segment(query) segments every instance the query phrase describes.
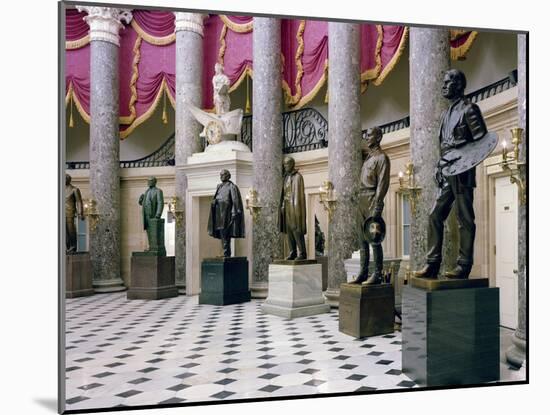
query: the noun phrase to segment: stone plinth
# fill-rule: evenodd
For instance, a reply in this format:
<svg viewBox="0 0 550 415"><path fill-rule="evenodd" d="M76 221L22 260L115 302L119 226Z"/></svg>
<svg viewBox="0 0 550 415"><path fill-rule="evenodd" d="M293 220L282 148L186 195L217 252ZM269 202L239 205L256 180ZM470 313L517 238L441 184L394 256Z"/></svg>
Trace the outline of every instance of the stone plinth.
<svg viewBox="0 0 550 415"><path fill-rule="evenodd" d="M149 241L149 248L147 252L152 255L162 256L166 256L166 251L164 241L164 234L165 220L161 218L159 219L148 219L148 230L147 230Z"/></svg>
<svg viewBox="0 0 550 415"><path fill-rule="evenodd" d="M358 338L373 336L390 333L394 332L394 290L391 284L368 285L344 283L340 287L339 320L339 331L351 336Z"/></svg>
<svg viewBox="0 0 550 415"><path fill-rule="evenodd" d="M437 289L430 291L405 285L402 296L402 336L403 340L402 363L403 372L421 386L440 386L474 384L499 380L499 289L485 287L473 288Z"/></svg>
<svg viewBox="0 0 550 415"><path fill-rule="evenodd" d="M262 307L263 312L287 318L293 318L313 315L328 312L330 311L330 306L326 304L322 295L322 264L317 264L315 260L308 260L304 261L277 261L269 266L268 289L268 296Z"/></svg>
<svg viewBox="0 0 550 415"><path fill-rule="evenodd" d="M175 258L156 255L151 252L133 252L131 260L131 268L130 287L127 293L127 298L131 300L136 299L156 300L166 298L174 297L178 295L178 291L175 284Z"/></svg>
<svg viewBox="0 0 550 415"><path fill-rule="evenodd" d="M322 291L326 291L328 284L328 256L316 256L316 261L320 264L322 265Z"/></svg>
<svg viewBox="0 0 550 415"><path fill-rule="evenodd" d="M199 296L199 304L223 305L234 304L250 301L250 293L248 281L248 261L246 257L217 257L213 258L205 258L202 263L201 272L201 292Z"/></svg>
<svg viewBox="0 0 550 415"><path fill-rule="evenodd" d="M77 253L66 255L66 298L73 298L91 295L94 294L92 283L92 268L89 252L77 252Z"/></svg>

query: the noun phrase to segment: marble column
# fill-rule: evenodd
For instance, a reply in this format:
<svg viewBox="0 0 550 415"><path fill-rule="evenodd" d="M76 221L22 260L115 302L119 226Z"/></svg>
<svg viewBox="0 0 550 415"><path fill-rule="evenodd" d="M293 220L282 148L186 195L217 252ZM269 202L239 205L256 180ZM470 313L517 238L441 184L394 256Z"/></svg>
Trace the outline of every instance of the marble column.
<svg viewBox="0 0 550 415"><path fill-rule="evenodd" d="M121 19L129 23L132 17L129 10L105 7L78 6L79 11L85 11L89 14L84 19L90 26L90 178L91 194L97 205L98 219L96 228L90 228L90 254L92 262L94 291L99 293L126 290L120 273L120 245L121 241L120 230L120 204L119 155L120 140L119 135L119 31L122 27Z"/></svg>
<svg viewBox="0 0 550 415"><path fill-rule="evenodd" d="M340 284L346 282L346 273L343 260L349 259L356 248L358 196L361 162L360 83L359 25L348 23L328 22L329 44L329 63L328 86L329 101L328 106L328 124L329 128L328 147L328 179L334 184L334 193L337 200L334 213L328 228L328 283L325 295L327 302L333 307L338 307Z"/></svg>
<svg viewBox="0 0 550 415"><path fill-rule="evenodd" d="M268 266L273 260L282 256L282 246L278 223L278 208L282 183L282 112L281 47L281 33L280 20L276 18L255 17L253 36L253 92L252 101L253 161L253 188L257 190L260 203L263 207L253 227L253 258L251 290L253 298L265 298L267 294Z"/></svg>
<svg viewBox="0 0 550 415"><path fill-rule="evenodd" d="M526 221L527 211L527 205L523 205L519 202L518 207L518 267L517 271L518 279L518 323L517 328L512 339L513 344L505 353L507 361L511 364L517 367L521 367L526 357L526 282L527 252L526 248L527 244L527 225ZM527 109L526 92L527 60L527 35L519 33L518 38L518 119L519 127L524 129L523 141L520 147L519 160L526 163L526 149L528 134L526 127L526 113ZM522 166L519 173L522 179L526 180L526 170L527 166Z"/></svg>
<svg viewBox="0 0 550 415"><path fill-rule="evenodd" d="M444 74L450 67L450 54L449 31L445 29L439 29L410 27L410 146L411 156L418 185L422 188L416 204L416 212L412 215L411 232L411 269L419 269L426 263L428 218L434 202L437 196L438 188L434 179L434 172L440 156L439 138L440 116L448 107L449 101L443 97L441 91ZM447 237L444 244L447 253L451 248Z"/></svg>
<svg viewBox="0 0 550 415"><path fill-rule="evenodd" d="M175 12L176 54L176 87L175 136L175 158L176 166L181 166L187 164L187 158L194 153L202 151L202 142L199 136L202 127L191 114L187 108L187 104L191 104L197 107L202 108L203 37L203 19L205 15L193 13ZM180 294L185 294L186 268L186 226L185 219L187 180L185 172L176 167L175 184L175 192L178 199L178 208L175 239L176 283Z"/></svg>

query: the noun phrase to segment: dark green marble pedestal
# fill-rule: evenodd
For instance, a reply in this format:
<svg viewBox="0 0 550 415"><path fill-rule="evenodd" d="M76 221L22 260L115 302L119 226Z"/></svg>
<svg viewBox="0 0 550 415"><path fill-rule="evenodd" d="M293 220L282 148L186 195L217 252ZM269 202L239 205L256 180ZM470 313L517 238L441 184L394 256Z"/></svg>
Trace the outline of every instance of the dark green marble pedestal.
<svg viewBox="0 0 550 415"><path fill-rule="evenodd" d="M66 298L73 298L92 295L94 292L92 282L92 273L90 256L88 252L78 252L66 255Z"/></svg>
<svg viewBox="0 0 550 415"><path fill-rule="evenodd" d="M483 287L487 282L473 281L471 288L455 288L465 284L465 280L451 281L445 279L443 283L420 281L403 287L402 300L402 372L421 386L443 386L475 384L499 380L499 288ZM416 287L423 284L425 288Z"/></svg>
<svg viewBox="0 0 550 415"><path fill-rule="evenodd" d="M339 318L339 331L354 337L359 338L390 333L394 331L394 290L391 284L364 285L358 284L344 283L340 285Z"/></svg>
<svg viewBox="0 0 550 415"><path fill-rule="evenodd" d="M202 261L201 270L201 292L199 296L199 304L224 305L240 303L250 301L251 296L250 293L248 279L248 262L246 257L215 257L213 258L206 258Z"/></svg>
<svg viewBox="0 0 550 415"><path fill-rule="evenodd" d="M131 268L130 287L127 293L127 298L131 300L138 299L156 300L166 298L176 297L178 294L178 290L175 284L175 257L159 256L147 251L145 252L133 252L131 260Z"/></svg>

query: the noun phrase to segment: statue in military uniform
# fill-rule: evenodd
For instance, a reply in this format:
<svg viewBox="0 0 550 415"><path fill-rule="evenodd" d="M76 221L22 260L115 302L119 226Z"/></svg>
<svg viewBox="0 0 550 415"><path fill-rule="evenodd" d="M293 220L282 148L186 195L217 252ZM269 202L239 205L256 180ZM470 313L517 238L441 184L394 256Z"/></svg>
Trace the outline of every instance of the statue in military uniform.
<svg viewBox="0 0 550 415"><path fill-rule="evenodd" d="M454 203L456 204L459 229L459 254L456 268L444 274L447 278L468 279L473 263L475 233L476 229L473 205L476 172L474 167L455 175L444 175L442 169L447 165L458 160L449 160L444 157L455 149L465 147L485 137L487 129L479 107L463 95L466 85L466 78L463 72L452 68L444 74L442 93L450 102L450 106L443 115L440 127L439 137L441 156L436 175L436 180L439 186L439 193L429 217L427 263L423 269L415 272L415 277L428 278L437 278L442 258L442 249L444 230L444 224Z"/></svg>
<svg viewBox="0 0 550 415"><path fill-rule="evenodd" d="M286 234L290 250L287 260L303 260L307 259L307 255L305 243L306 225L306 208L304 186L304 181L302 176L295 168L295 160L291 157L285 157L283 162L284 172L283 186L281 194L280 210L279 215L279 223L280 231Z"/></svg>
<svg viewBox="0 0 550 415"><path fill-rule="evenodd" d="M66 173L65 186L65 208L66 230L66 251L68 254L75 253L77 249L77 232L74 219L76 215L80 220L84 220L84 213L82 200L80 190L71 184L72 177Z"/></svg>
<svg viewBox="0 0 550 415"><path fill-rule="evenodd" d="M230 244L231 238L245 238L245 229L243 211L243 205L239 189L234 183L230 181L231 175L228 170L224 169L220 173L220 178L223 183L218 184L215 194L212 200L208 224L208 234L213 237L222 240L223 257L231 257L231 249Z"/></svg>
<svg viewBox="0 0 550 415"><path fill-rule="evenodd" d="M382 214L384 206L384 199L389 188L390 174L390 160L380 146L383 135L381 128L376 127L367 129L367 153L361 169L359 201L359 223L360 259L360 269L358 277L352 283L363 283L367 285L382 283L383 259L383 250L381 242L385 233L385 224L382 219ZM369 246L372 246L375 267L371 276L368 275L368 269L370 253Z"/></svg>
<svg viewBox="0 0 550 415"><path fill-rule="evenodd" d="M147 232L149 248L148 251L160 251L165 254L164 241L164 221L161 217L164 207L164 200L162 190L156 187L157 179L154 177L149 177L148 182L148 188L145 193L141 195L138 202L142 207L143 222L144 228Z"/></svg>

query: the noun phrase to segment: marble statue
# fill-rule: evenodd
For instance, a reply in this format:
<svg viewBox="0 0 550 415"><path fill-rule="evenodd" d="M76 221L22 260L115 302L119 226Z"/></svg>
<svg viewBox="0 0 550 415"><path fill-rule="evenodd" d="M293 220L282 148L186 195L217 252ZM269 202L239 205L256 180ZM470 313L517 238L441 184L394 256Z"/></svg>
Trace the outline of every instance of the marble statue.
<svg viewBox="0 0 550 415"><path fill-rule="evenodd" d="M84 220L84 213L83 204L80 191L79 189L71 184L72 177L66 173L65 180L65 209L66 231L66 252L69 254L75 253L77 249L77 230L75 224L75 215L81 220Z"/></svg>
<svg viewBox="0 0 550 415"><path fill-rule="evenodd" d="M280 231L286 234L290 250L287 260L303 260L307 259L307 255L305 243L306 225L306 208L304 186L304 181L302 176L295 168L295 160L291 157L286 156L283 161L284 173L283 186L281 194L279 222Z"/></svg>
<svg viewBox="0 0 550 415"><path fill-rule="evenodd" d="M221 240L224 257L231 257L231 249L230 244L231 238L245 238L245 229L243 205L239 189L234 183L230 181L231 175L228 170L224 169L220 173L220 179L222 183L218 184L216 191L211 203L210 213L208 223L208 234L213 237Z"/></svg>
<svg viewBox="0 0 550 415"><path fill-rule="evenodd" d="M215 114L221 115L229 112L230 106L229 88L230 84L229 78L223 73L223 65L220 63L215 63L215 74L212 79L213 89L213 99L215 107Z"/></svg>
<svg viewBox="0 0 550 415"><path fill-rule="evenodd" d="M143 222L144 228L147 232L149 247L149 251L158 245L164 246L164 240L158 242L156 226L153 223L163 222L161 218L164 206L164 199L162 190L156 187L157 179L154 177L149 177L148 182L148 188L145 193L140 196L138 203L142 208Z"/></svg>
<svg viewBox="0 0 550 415"><path fill-rule="evenodd" d="M456 205L459 228L459 254L456 267L443 275L448 278L467 279L472 268L474 253L474 243L476 227L473 205L476 182L475 177L476 173L475 166L453 175L445 175L445 169L454 162L463 163L456 157L450 160L447 156L458 148L467 153L469 147L474 146L488 135L487 129L479 107L463 95L466 85L466 78L463 72L452 68L444 74L442 93L450 102L450 106L442 116L439 134L441 157L436 174L436 180L439 186L439 192L429 217L427 262L424 268L414 273L415 277L428 278L437 278L442 258L442 249L444 233L444 224L453 206Z"/></svg>
<svg viewBox="0 0 550 415"><path fill-rule="evenodd" d="M384 199L389 189L390 173L390 162L389 158L380 146L383 135L381 128L376 127L367 129L367 154L361 170L359 201L359 218L360 264L359 276L352 282L357 283L363 283L367 285L382 283L383 259L383 249L381 243L385 230L385 225L382 219L382 214L384 206ZM372 247L374 259L374 272L369 277L368 270L370 251L370 247Z"/></svg>

